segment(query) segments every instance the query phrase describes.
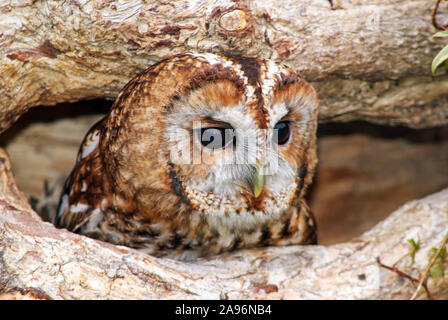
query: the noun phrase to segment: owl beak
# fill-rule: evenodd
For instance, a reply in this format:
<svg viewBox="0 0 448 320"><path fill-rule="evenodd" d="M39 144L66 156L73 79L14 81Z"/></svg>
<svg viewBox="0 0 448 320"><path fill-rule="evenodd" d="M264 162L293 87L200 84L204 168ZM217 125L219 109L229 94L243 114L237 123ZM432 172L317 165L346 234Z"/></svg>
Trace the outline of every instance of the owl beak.
<svg viewBox="0 0 448 320"><path fill-rule="evenodd" d="M258 198L262 192L264 185L264 176L263 171L264 165L257 161L256 170L256 171L252 179L253 193L256 198Z"/></svg>

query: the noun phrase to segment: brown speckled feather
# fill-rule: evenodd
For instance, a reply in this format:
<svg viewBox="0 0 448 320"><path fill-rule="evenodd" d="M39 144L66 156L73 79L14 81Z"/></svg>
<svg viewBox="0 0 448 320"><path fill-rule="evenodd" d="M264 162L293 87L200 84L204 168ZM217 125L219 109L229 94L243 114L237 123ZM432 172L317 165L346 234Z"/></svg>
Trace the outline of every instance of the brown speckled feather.
<svg viewBox="0 0 448 320"><path fill-rule="evenodd" d="M187 260L237 249L257 246L303 244L316 243L315 221L304 200L305 189L311 182L316 162L316 132L318 102L313 88L287 67L265 60L250 58L228 58L210 54L184 54L168 58L152 66L129 82L117 98L108 116L92 127L81 145L75 167L66 182L57 215L56 225L97 239L140 249L150 254ZM206 147L196 135L198 122L202 128L232 128L233 145L211 150ZM287 123L289 136L287 142L271 146L271 136L279 122ZM260 163L265 168L278 167L272 174L264 174L259 194L254 191L254 176ZM237 143L245 137L256 137L254 147L244 145L240 148ZM189 161L179 161L176 151L188 156ZM256 159L256 163L240 161L246 157Z"/></svg>

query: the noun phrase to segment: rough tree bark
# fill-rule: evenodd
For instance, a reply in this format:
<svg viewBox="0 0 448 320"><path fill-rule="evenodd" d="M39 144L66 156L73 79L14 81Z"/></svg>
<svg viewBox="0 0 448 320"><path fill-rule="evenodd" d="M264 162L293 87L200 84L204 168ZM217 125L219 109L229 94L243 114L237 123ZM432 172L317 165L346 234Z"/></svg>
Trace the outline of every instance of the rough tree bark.
<svg viewBox="0 0 448 320"><path fill-rule="evenodd" d="M73 299L294 299L408 299L415 289L415 285L392 272L378 266L375 258L380 257L383 263L392 265L412 249L406 239L419 239L421 246L415 257L415 262L409 271L410 258L404 260L397 266L417 277L428 261L429 248L436 247L441 240L448 224L448 189L424 199L408 203L374 228L357 239L341 244L329 246L299 246L279 247L245 250L188 263L165 259L157 259L129 248L116 246L54 228L51 224L42 222L28 206L22 194L16 189L6 154L2 151L0 155L1 172L0 189L0 298ZM432 293L440 298L448 298L448 288L440 286Z"/></svg>
<svg viewBox="0 0 448 320"><path fill-rule="evenodd" d="M436 3L426 0L369 0L237 1L225 0L189 1L185 0L170 2L155 0L106 1L2 0L0 4L0 113L1 129L5 129L29 108L38 105L52 105L59 102L95 98L113 99L124 84L137 73L167 54L188 51L203 51L258 56L282 61L297 70L317 88L322 104L320 115L322 120L345 121L360 119L387 124L402 124L413 127L430 127L448 122L447 96L448 76L432 78L430 74L430 62L442 45L435 43L431 37L436 31L431 22L431 11ZM437 17L442 20L448 15L448 8L441 8Z"/></svg>
<svg viewBox="0 0 448 320"><path fill-rule="evenodd" d="M320 116L322 121L366 120L386 124L401 124L413 127L428 127L448 123L447 94L448 76L431 77L429 67L432 59L442 46L430 37L436 31L431 24L432 2L425 0L371 0L331 1L321 0L252 2L223 0L217 1L66 1L0 0L0 126L3 131L30 107L91 98L113 99L124 84L134 75L167 54L193 50L258 56L282 61L300 72L317 88L322 104ZM424 199L408 203L370 231L347 243L329 246L294 246L246 250L189 263L154 258L128 248L115 246L57 229L37 217L14 182L7 156L2 150L0 159L0 298L22 297L37 298L214 298L218 299L267 298L275 299L320 298L378 299L409 298L415 289L413 284L396 274L378 266L376 257L390 266L412 250L406 239L420 239L421 247L411 268L406 257L397 266L416 277L428 261L428 249L439 245L448 224L448 189ZM448 293L434 288L433 294L446 298Z"/></svg>

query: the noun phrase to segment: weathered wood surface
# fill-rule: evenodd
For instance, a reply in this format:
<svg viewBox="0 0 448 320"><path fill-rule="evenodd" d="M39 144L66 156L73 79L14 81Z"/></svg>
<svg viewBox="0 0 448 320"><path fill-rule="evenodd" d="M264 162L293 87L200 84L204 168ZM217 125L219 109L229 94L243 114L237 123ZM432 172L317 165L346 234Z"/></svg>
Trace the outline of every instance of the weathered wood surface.
<svg viewBox="0 0 448 320"><path fill-rule="evenodd" d="M322 104L320 115L322 121L346 121L358 119L388 124L402 124L413 127L428 127L448 123L447 93L448 78L441 69L434 79L430 74L430 62L443 45L430 37L435 31L431 21L432 1L378 0L333 1L333 9L328 0L212 1L112 1L0 0L0 126L3 131L30 107L93 98L113 99L124 84L137 73L167 54L189 51L203 51L264 57L284 62L300 72L317 88ZM411 268L407 257L397 265L416 277L428 261L428 251L442 239L448 224L448 189L423 199L408 203L370 231L349 242L330 246L294 246L247 250L189 263L153 258L128 248L118 247L60 230L39 220L14 182L6 154L1 152L0 161L0 298L20 297L66 299L180 298L235 299L294 299L307 298L384 299L409 298L415 289L412 283L377 265L376 258L380 256L384 263L391 265L412 249L406 240L410 238L419 239L422 245ZM447 298L446 287L430 282L435 296ZM439 18L447 18L448 9L441 8Z"/></svg>
<svg viewBox="0 0 448 320"><path fill-rule="evenodd" d="M413 284L394 273L379 267L375 258L380 257L383 263L391 265L412 250L406 239L412 238L420 241L421 249L417 252L414 265L410 268L410 258L403 259L397 266L417 277L428 261L429 248L436 247L443 237L448 223L448 189L423 199L408 203L364 235L349 242L330 246L305 246L273 247L241 251L188 263L155 258L128 248L115 246L62 230L55 229L51 224L41 222L35 213L30 210L23 195L16 189L6 154L1 153L0 197L0 298L69 299L405 299L411 296L415 288ZM430 282L433 294L440 298L448 298L448 287L434 285ZM424 292L419 298L425 298Z"/></svg>
<svg viewBox="0 0 448 320"><path fill-rule="evenodd" d="M52 105L60 102L96 98L113 99L123 85L137 73L167 54L189 51L203 51L264 57L284 62L300 72L317 88L322 104L320 120L346 121L358 119L387 124L402 124L413 127L428 127L448 123L447 93L448 77L439 69L440 76L433 78L430 74L430 62L443 45L430 38L436 31L431 22L431 12L436 2L425 0L333 0L333 9L328 0L289 0L245 1L215 0L145 1L141 0L113 1L0 0L0 122L2 131L9 126L28 108L38 105ZM442 4L437 17L442 20L448 16L448 7Z"/></svg>

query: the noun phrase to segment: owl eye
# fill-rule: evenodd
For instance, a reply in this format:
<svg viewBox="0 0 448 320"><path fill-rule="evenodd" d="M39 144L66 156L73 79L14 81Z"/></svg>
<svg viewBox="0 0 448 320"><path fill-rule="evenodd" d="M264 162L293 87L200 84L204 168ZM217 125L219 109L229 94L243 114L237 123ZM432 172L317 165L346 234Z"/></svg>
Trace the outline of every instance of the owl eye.
<svg viewBox="0 0 448 320"><path fill-rule="evenodd" d="M232 143L234 139L233 130L228 128L214 127L210 127L208 128L201 128L200 131L198 130L201 145L209 149L215 150L216 149L220 149L227 146Z"/></svg>
<svg viewBox="0 0 448 320"><path fill-rule="evenodd" d="M288 142L288 141L290 137L290 125L289 121L281 121L283 122L279 122L275 125L274 130L276 130L277 136L276 134L277 141L275 142L279 145L282 145Z"/></svg>

